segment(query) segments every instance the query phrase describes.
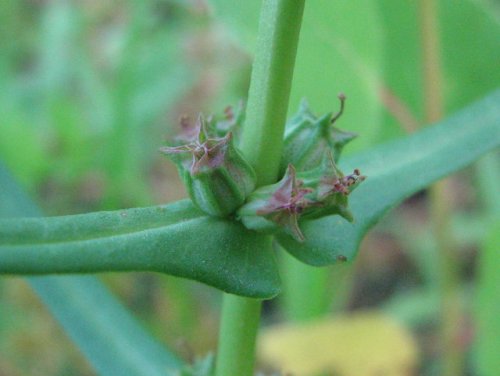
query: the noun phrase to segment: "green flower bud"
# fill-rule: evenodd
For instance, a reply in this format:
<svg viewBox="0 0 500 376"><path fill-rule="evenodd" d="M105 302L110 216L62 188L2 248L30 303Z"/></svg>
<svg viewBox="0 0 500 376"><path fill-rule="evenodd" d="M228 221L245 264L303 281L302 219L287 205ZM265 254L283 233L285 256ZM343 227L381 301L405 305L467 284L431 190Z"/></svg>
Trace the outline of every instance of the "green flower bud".
<svg viewBox="0 0 500 376"><path fill-rule="evenodd" d="M245 117L245 109L242 101L236 108L229 106L225 108L223 116L218 116L212 115L207 118L207 123L208 133L214 137L224 137L227 133L232 133L237 145L241 134L243 124Z"/></svg>
<svg viewBox="0 0 500 376"><path fill-rule="evenodd" d="M259 231L271 233L283 229L299 241L303 241L304 237L298 225L298 220L300 215L311 202L304 197L312 191L302 186L302 181L296 179L296 172L293 166L289 165L286 173L282 180L275 184L262 187L258 189L249 196L246 204L237 211L237 215L247 228Z"/></svg>
<svg viewBox="0 0 500 376"><path fill-rule="evenodd" d="M247 196L254 190L256 178L254 170L247 162L235 146L233 140L232 133L227 133L223 138L210 138L207 134L207 123L200 114L197 124L197 138L184 145L160 148L160 151L165 154L175 163L193 202L201 209L210 215L219 216L226 216L232 213L243 204Z"/></svg>
<svg viewBox="0 0 500 376"><path fill-rule="evenodd" d="M321 162L327 151L332 151L336 162L337 161L344 146L357 135L353 133L343 131L333 126L333 125L342 114L344 109L345 95L339 95L340 105L340 110L334 117L331 112L319 117L312 114L306 101L302 100L298 113L287 123L285 131L284 148L284 153L281 164L281 170L284 172L288 164L292 164L296 167L298 171L305 171L317 167Z"/></svg>
<svg viewBox="0 0 500 376"><path fill-rule="evenodd" d="M216 139L225 137L228 133L232 133L234 141L237 145L241 133L243 124L245 117L245 110L242 100L237 107L227 106L224 110L223 115L211 115L204 119L203 120L203 131L207 139ZM200 133L200 119L198 119L194 122L187 115L180 118L180 123L181 133L168 142L174 146L180 146L197 141Z"/></svg>
<svg viewBox="0 0 500 376"><path fill-rule="evenodd" d="M352 214L348 208L348 196L366 177L362 175L358 169L355 169L352 174L345 176L337 167L331 153L328 153L323 160L322 167L305 173L303 177L304 185L311 188L313 193L307 197L314 204L310 205L310 209L303 213L302 218L305 220L319 218L325 216L337 214L343 217L351 223L354 219Z"/></svg>
<svg viewBox="0 0 500 376"><path fill-rule="evenodd" d="M349 221L354 219L348 208L348 195L365 179L356 168L352 174L346 176L339 170L334 161L332 154L329 151L320 167L297 174L293 166L289 165L284 178L278 183L259 188L249 196L246 203L237 212L237 216L247 228L270 233L283 230L292 236L298 241L303 241L304 237L299 227L300 221L336 214L340 215Z"/></svg>

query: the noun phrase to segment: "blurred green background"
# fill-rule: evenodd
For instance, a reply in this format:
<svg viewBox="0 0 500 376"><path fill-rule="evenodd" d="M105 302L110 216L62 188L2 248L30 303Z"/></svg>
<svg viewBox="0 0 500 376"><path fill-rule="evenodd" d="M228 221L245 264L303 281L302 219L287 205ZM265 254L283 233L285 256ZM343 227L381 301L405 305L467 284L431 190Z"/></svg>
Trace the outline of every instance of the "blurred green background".
<svg viewBox="0 0 500 376"><path fill-rule="evenodd" d="M166 137L176 132L179 116L218 112L246 97L261 1L191 0L96 1L92 0L9 0L0 2L0 158L48 216L158 204L184 197L185 193L173 167L157 151ZM414 131L424 124L422 62L418 3L389 0L309 0L306 5L289 112L294 113L302 96L307 98L313 110L319 113L338 109L337 94L343 91L348 97L346 115L338 122L339 127L361 134L346 150L348 154ZM405 324L415 335L421 351L418 374L435 375L439 349L437 342L439 272L434 259L437 247L431 235L426 192L421 192L388 216L364 241L362 250L341 296L330 310L349 311L372 308L388 313ZM215 348L219 297L215 290L192 282L153 274L103 275L104 279L155 336L188 359ZM500 86L500 3L493 0L440 0L439 5L442 63L446 114L454 112ZM65 336L21 278L0 279L0 375L93 375L92 369ZM466 374L475 375L471 321L478 254L495 218L500 217L499 153L490 155L451 179L448 199L453 209L451 218L453 242L460 266L460 287L463 292L464 317L460 340L467 355ZM264 325L280 321L284 317L278 300L265 304Z"/></svg>

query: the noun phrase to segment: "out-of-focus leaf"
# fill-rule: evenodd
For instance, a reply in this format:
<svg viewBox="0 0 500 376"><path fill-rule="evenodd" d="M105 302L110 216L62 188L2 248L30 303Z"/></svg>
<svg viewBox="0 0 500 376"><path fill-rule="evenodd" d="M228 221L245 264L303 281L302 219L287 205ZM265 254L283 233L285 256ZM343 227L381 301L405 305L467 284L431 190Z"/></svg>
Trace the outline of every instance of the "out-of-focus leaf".
<svg viewBox="0 0 500 376"><path fill-rule="evenodd" d="M182 363L176 356L169 352L141 328L135 320L94 276L50 276L48 277L31 277L28 281L53 314L57 318L68 334L79 347L99 374L106 375L117 374L130 376L155 375L173 375L175 369L180 368ZM16 184L0 162L0 218L26 216L40 216L41 212Z"/></svg>
<svg viewBox="0 0 500 376"><path fill-rule="evenodd" d="M119 50L117 55L114 78L107 87L107 96L109 108L111 130L107 135L107 139L105 151L104 166L109 179L106 195L107 207L113 208L134 203L147 204L149 187L145 183L144 174L147 164L155 154L150 151L157 149L166 129L158 130L153 127L154 122L164 118L170 106L186 92L196 76L184 59L182 44L181 25L176 24L177 29L167 22L163 30L151 32L151 18L155 16L155 4L150 1L130 2L130 24L119 40Z"/></svg>
<svg viewBox="0 0 500 376"><path fill-rule="evenodd" d="M27 187L32 188L36 186L50 167L50 161L44 153L43 147L40 143L33 131L22 117L17 114L8 111L4 108L0 125L0 156L11 169L16 171L18 179ZM0 112L2 106L0 104Z"/></svg>
<svg viewBox="0 0 500 376"><path fill-rule="evenodd" d="M478 162L476 166L476 174L477 178L476 182L478 191L478 196L487 216L486 220L490 217L495 217L500 214L500 191L498 188L498 182L500 182L500 150L493 151L495 152L490 153L480 160Z"/></svg>
<svg viewBox="0 0 500 376"><path fill-rule="evenodd" d="M441 2L440 10L442 34L441 46L443 55L443 63L446 74L445 87L445 95L448 110L454 111L483 96L500 85L500 50L499 46L500 34L500 19L497 7L484 1L468 0L457 2L453 0L446 0ZM465 21L468 28L463 27Z"/></svg>
<svg viewBox="0 0 500 376"><path fill-rule="evenodd" d="M182 363L177 357L166 350L140 327L135 320L126 310L94 276L51 276L49 277L32 277L28 280L37 294L49 308L52 313L83 352L99 373L103 375L111 375L115 374L135 376L144 375L174 375Z"/></svg>
<svg viewBox="0 0 500 376"><path fill-rule="evenodd" d="M282 246L302 261L314 265L324 265L334 263L341 254L349 259L354 258L361 240L366 232L390 209L417 191L424 188L435 181L468 165L485 153L499 146L500 142L500 90L442 122L411 136L378 147L347 159L341 166L343 170L350 171L357 167L369 177L350 195L350 207L356 221L351 224L337 215L300 223L306 239L303 243L299 243L289 236L283 235L278 237Z"/></svg>
<svg viewBox="0 0 500 376"><path fill-rule="evenodd" d="M260 354L262 359L270 363L282 371L305 376L325 373L345 376L374 375L410 375L417 364L417 346L410 333L396 322L385 316L374 312L364 312L336 318L309 322L305 324L288 324L267 329L260 338Z"/></svg>
<svg viewBox="0 0 500 376"><path fill-rule="evenodd" d="M0 273L8 274L91 273L105 271L154 271L197 280L233 294L262 298L271 298L279 292L279 279L271 248L270 237L247 230L238 222L206 216L188 200L164 206L49 218L22 218L11 220L0 220Z"/></svg>
<svg viewBox="0 0 500 376"><path fill-rule="evenodd" d="M346 152L351 153L392 137L395 132L400 133L398 128L381 127L381 107L378 99L379 79L376 75L382 70L382 32L375 3L369 0L353 1L345 0L337 1L321 0L306 3L298 50L290 103L290 108L293 112L302 98L307 98L313 109L319 113L334 111L338 108L337 96L341 91L347 96L346 111L337 124L340 128L355 132L361 135Z"/></svg>
<svg viewBox="0 0 500 376"><path fill-rule="evenodd" d="M476 288L477 294L475 323L476 327L475 346L476 363L478 374L484 376L493 376L497 374L500 369L500 357L497 355L500 348L500 322L499 318L500 306L500 234L500 217L492 225L483 247L478 265L478 272L479 276Z"/></svg>
<svg viewBox="0 0 500 376"><path fill-rule="evenodd" d="M400 133L396 125L381 128L381 108L378 97L380 79L376 73L381 71L382 57L382 32L375 4L368 0L354 1L344 0L336 1L318 0L306 3L297 56L290 102L290 112L294 113L302 98L307 98L313 109L319 113L335 111L338 106L337 94L344 91L348 99L346 113L339 122L339 127L362 134L347 152L362 149ZM216 16L241 38L244 48L251 52L254 50L255 40L251 35L256 35L258 25L259 1L247 1L243 7L241 3L224 0L212 0Z"/></svg>
<svg viewBox="0 0 500 376"><path fill-rule="evenodd" d="M439 4L440 45L444 78L443 87L447 110L453 112L478 99L497 87L500 83L500 50L498 43L500 36L500 19L498 11L498 5L487 1L466 0L462 1L442 0ZM405 104L417 120L423 118L422 77L421 56L420 17L419 2L401 2L389 0L380 0L376 2L385 33L384 66L383 80L397 98ZM386 127L395 123L394 118L388 116L385 120Z"/></svg>

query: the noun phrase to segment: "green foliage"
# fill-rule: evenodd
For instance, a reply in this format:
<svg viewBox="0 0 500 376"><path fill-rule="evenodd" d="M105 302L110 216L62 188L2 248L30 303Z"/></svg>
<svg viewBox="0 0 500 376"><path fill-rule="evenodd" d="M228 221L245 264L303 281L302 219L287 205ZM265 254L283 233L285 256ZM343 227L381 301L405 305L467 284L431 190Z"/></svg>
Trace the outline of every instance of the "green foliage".
<svg viewBox="0 0 500 376"><path fill-rule="evenodd" d="M314 265L334 264L339 256L344 256L348 259L353 259L363 236L386 212L412 194L445 176L466 166L488 151L500 146L500 130L498 126L500 118L500 112L497 104L500 99L500 92L498 91L486 98L433 127L429 127L414 135L386 144L381 145L374 149L347 159L341 164L342 168L348 170L359 166L368 178L350 195L350 207L356 222L351 224L337 216L302 223L301 227L306 238L306 242L300 243L287 236L280 236L279 240L282 246L302 261Z"/></svg>
<svg viewBox="0 0 500 376"><path fill-rule="evenodd" d="M121 304L95 276L46 276L42 277L29 277L28 282L73 340L80 348L98 372L102 374L120 374L134 376L144 375L144 369L150 375L164 375L166 370L178 368L182 363L176 356L170 353L139 326L137 322ZM0 204L10 203L10 206L0 205L0 217L37 216L42 214L36 206L16 184L0 162Z"/></svg>
<svg viewBox="0 0 500 376"><path fill-rule="evenodd" d="M499 54L498 41L500 37L500 25L498 17L498 7L494 2L467 0L458 2L451 0L443 0L439 2L440 28L440 44L443 61L442 66L444 74L444 96L447 112L454 112L498 87L500 80L500 72L498 68ZM376 2L384 29L383 70L383 80L386 86L407 108L417 124L423 122L423 99L420 88L422 84L421 48L418 1L407 3L388 0L381 0ZM397 123L393 114L386 113L384 123L391 126ZM409 122L406 127L411 130L413 125ZM468 27L463 27L465 21Z"/></svg>
<svg viewBox="0 0 500 376"><path fill-rule="evenodd" d="M46 218L28 218L0 221L0 273L7 274L91 273L102 271L155 271L195 279L231 293L268 299L279 292L279 281L270 246L270 239L247 230L236 222L206 216L188 201L182 201L170 205L110 212L102 212L73 216Z"/></svg>
<svg viewBox="0 0 500 376"><path fill-rule="evenodd" d="M88 206L79 206L67 199L79 200L79 185L95 175L103 186L93 207L118 208L152 203L150 179L156 177L154 164L167 112L171 122L188 103L196 107L239 96L246 91L245 72L198 71L197 61L226 67L231 50L201 8L196 10L180 0L119 3L119 11L105 4L79 4L61 1L27 5L23 2L0 2L1 40L4 52L0 58L0 155L19 179L51 212L89 210ZM431 183L472 163L489 150L498 148L500 141L499 91L435 126L397 141L381 144L421 125L423 111L421 54L418 5L389 1L317 0L306 5L290 99L292 112L304 96L321 113L334 110L341 90L348 95L346 114L341 119L340 128L361 134L345 151L350 157L340 160L340 167L347 172L358 167L368 178L349 198L355 221L352 225L337 215L299 223L306 242L298 242L285 233L277 237L280 244L299 260L312 265L327 265L356 258L358 246L365 234L386 212ZM20 190L0 164L0 217L16 217L0 220L0 274L92 273L96 272L147 270L193 279L231 293L260 298L274 297L281 289L270 237L248 231L233 218L219 219L208 217L187 201L151 207L54 218L23 218L42 214ZM195 366L182 368L182 362L152 339L96 278L89 276L28 277L30 283L100 374L194 374L212 372L213 362L209 357ZM499 7L492 1L465 0L461 2L439 1L446 108L452 112L485 95L500 83L498 40L500 36ZM476 363L484 375L497 368L498 333L497 302L498 227L492 227L479 264ZM465 218L456 228L461 244L481 238L487 223L498 215L498 162L493 155L479 163L477 184L486 207ZM265 119L274 117L273 137L266 147L265 137L246 137L245 153L256 154L271 149L257 164L267 183L273 183L275 156L280 154L281 130L289 92L287 88L261 108L254 106L251 126L262 108L266 108ZM427 287L387 308L415 323L436 316L436 268L430 252L414 257ZM247 51L255 51L255 33L261 1L213 0L215 20L227 24ZM329 301L321 301L328 277L326 267L314 275L306 264L299 264L307 297L318 296L307 308L303 300L296 302L310 318L327 309ZM251 302L251 309L240 316L233 303L232 321L224 336L235 340L234 330L245 326L241 334L249 344L257 327L260 302L231 295L236 301ZM276 54L274 71L263 65L259 74L280 77L282 83L291 81L293 49L285 48ZM242 88L219 89L228 82L216 75L222 72L243 82ZM254 97L261 101L274 86L267 79L254 90ZM411 238L416 250L426 248L426 239ZM238 350L237 342L225 339L226 346ZM270 39L266 42L269 50L278 51Z"/></svg>
<svg viewBox="0 0 500 376"><path fill-rule="evenodd" d="M275 296L279 290L279 281L268 238L246 230L237 222L205 216L189 202L183 201L164 206L52 218L31 218L0 221L0 263L2 273L54 273L141 270L157 271L198 280L232 293L263 298ZM337 262L339 257L353 258L363 236L387 210L396 205L405 198L444 176L464 167L489 150L499 146L500 140L498 125L500 113L496 104L500 97L500 91L442 123L407 138L387 144L347 160L344 165L347 170L361 165L369 178L351 196L351 207L356 223L350 224L338 216L303 222L301 226L306 240L300 244L287 235L278 236L280 243L297 258L314 265L323 265Z"/></svg>
<svg viewBox="0 0 500 376"><path fill-rule="evenodd" d="M394 123L390 128L382 127L381 118L382 113L378 98L378 82L381 78L376 76L382 69L382 49L383 33L375 3L367 0L354 2L347 0L334 1L319 0L312 2L308 2L305 8L297 55L290 101L290 111L294 112L303 98L307 98L318 113L328 113L336 106L338 93L343 92L348 96L347 110L340 124L341 128L363 135L349 148L349 152L360 150L389 138L395 133L401 133ZM260 1L249 1L244 4L226 0L212 0L216 16L230 28L230 33L238 36L243 47L252 53L255 49L255 34L252 35L259 15Z"/></svg>
<svg viewBox="0 0 500 376"><path fill-rule="evenodd" d="M182 366L182 361L176 356L169 352L156 340L144 330L123 306L103 285L97 278L89 276L51 276L47 277L30 277L28 280L37 294L44 302L71 338L80 348L98 372L103 375L119 374L132 376L149 375L174 375L175 370Z"/></svg>
<svg viewBox="0 0 500 376"><path fill-rule="evenodd" d="M2 28L1 41L6 47L6 53L0 57L0 82L3 89L0 94L1 128L0 155L24 185L33 193L47 182L61 188L60 195L53 200L58 205L67 205L68 201L78 201L72 189L90 176L98 176L102 187L95 206L111 208L150 203L151 188L146 183L145 175L155 155L149 151L157 148L159 138L165 131L165 113L189 88L198 73L186 64L182 64L184 56L178 52L191 27L185 23L185 6L169 5L167 10L156 8L156 1L147 0L123 5L122 11L131 15L124 24L113 16L114 9L105 4L94 7L89 4L80 6L71 2L58 1L35 6L20 3L15 5L2 4L0 10ZM109 16L109 20L105 28L99 24ZM52 212L58 212L61 208L51 206Z"/></svg>

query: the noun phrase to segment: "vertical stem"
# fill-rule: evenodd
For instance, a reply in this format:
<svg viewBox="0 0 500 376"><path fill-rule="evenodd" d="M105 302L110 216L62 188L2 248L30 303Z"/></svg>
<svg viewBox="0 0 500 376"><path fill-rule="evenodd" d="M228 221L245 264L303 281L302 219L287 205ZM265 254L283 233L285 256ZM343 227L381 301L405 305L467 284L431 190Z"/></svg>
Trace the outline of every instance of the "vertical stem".
<svg viewBox="0 0 500 376"><path fill-rule="evenodd" d="M460 282L459 266L450 231L451 202L449 200L449 181L443 180L434 185L430 190L430 213L433 225L434 235L438 250L438 256L441 284L441 332L442 366L441 375L450 376L462 374L463 362L463 355L458 340L458 331L460 327L461 311L458 287ZM426 119L428 123L438 121L444 113L441 63L439 41L437 0L421 0L421 23L424 81L424 98Z"/></svg>
<svg viewBox="0 0 500 376"><path fill-rule="evenodd" d="M256 338L260 320L261 302L260 300L236 296L236 295L225 294L223 301L221 326L219 336L219 344L217 357L216 372L217 376L228 375L253 375L255 359L255 348Z"/></svg>
<svg viewBox="0 0 500 376"><path fill-rule="evenodd" d="M272 183L276 181L282 153L283 137L296 53L305 0L264 0L260 18L256 54L251 77L246 122L242 137L242 151L255 169L259 185ZM261 301L224 294L218 354L216 361L216 376L252 376L255 357L255 345L260 313Z"/></svg>
<svg viewBox="0 0 500 376"><path fill-rule="evenodd" d="M261 15L256 54L252 72L247 111L246 125L243 132L241 149L256 171L258 179L258 185L270 184L276 181L282 154L283 144L283 136L289 99L296 53L303 10L305 0L264 0Z"/></svg>
<svg viewBox="0 0 500 376"><path fill-rule="evenodd" d="M319 318L342 308L346 301L352 279L353 265L349 263L339 264L329 267L318 268L304 264L285 252L281 252L283 273L282 274L284 292L280 297L282 301L281 305L284 317L289 321L302 322Z"/></svg>
<svg viewBox="0 0 500 376"><path fill-rule="evenodd" d="M282 252L281 257L281 263L283 271L282 277L285 290L281 297L283 313L288 321L302 322L323 316L328 312L330 299L331 287L329 283L331 269L328 267L319 268L307 265L294 258L286 252Z"/></svg>

